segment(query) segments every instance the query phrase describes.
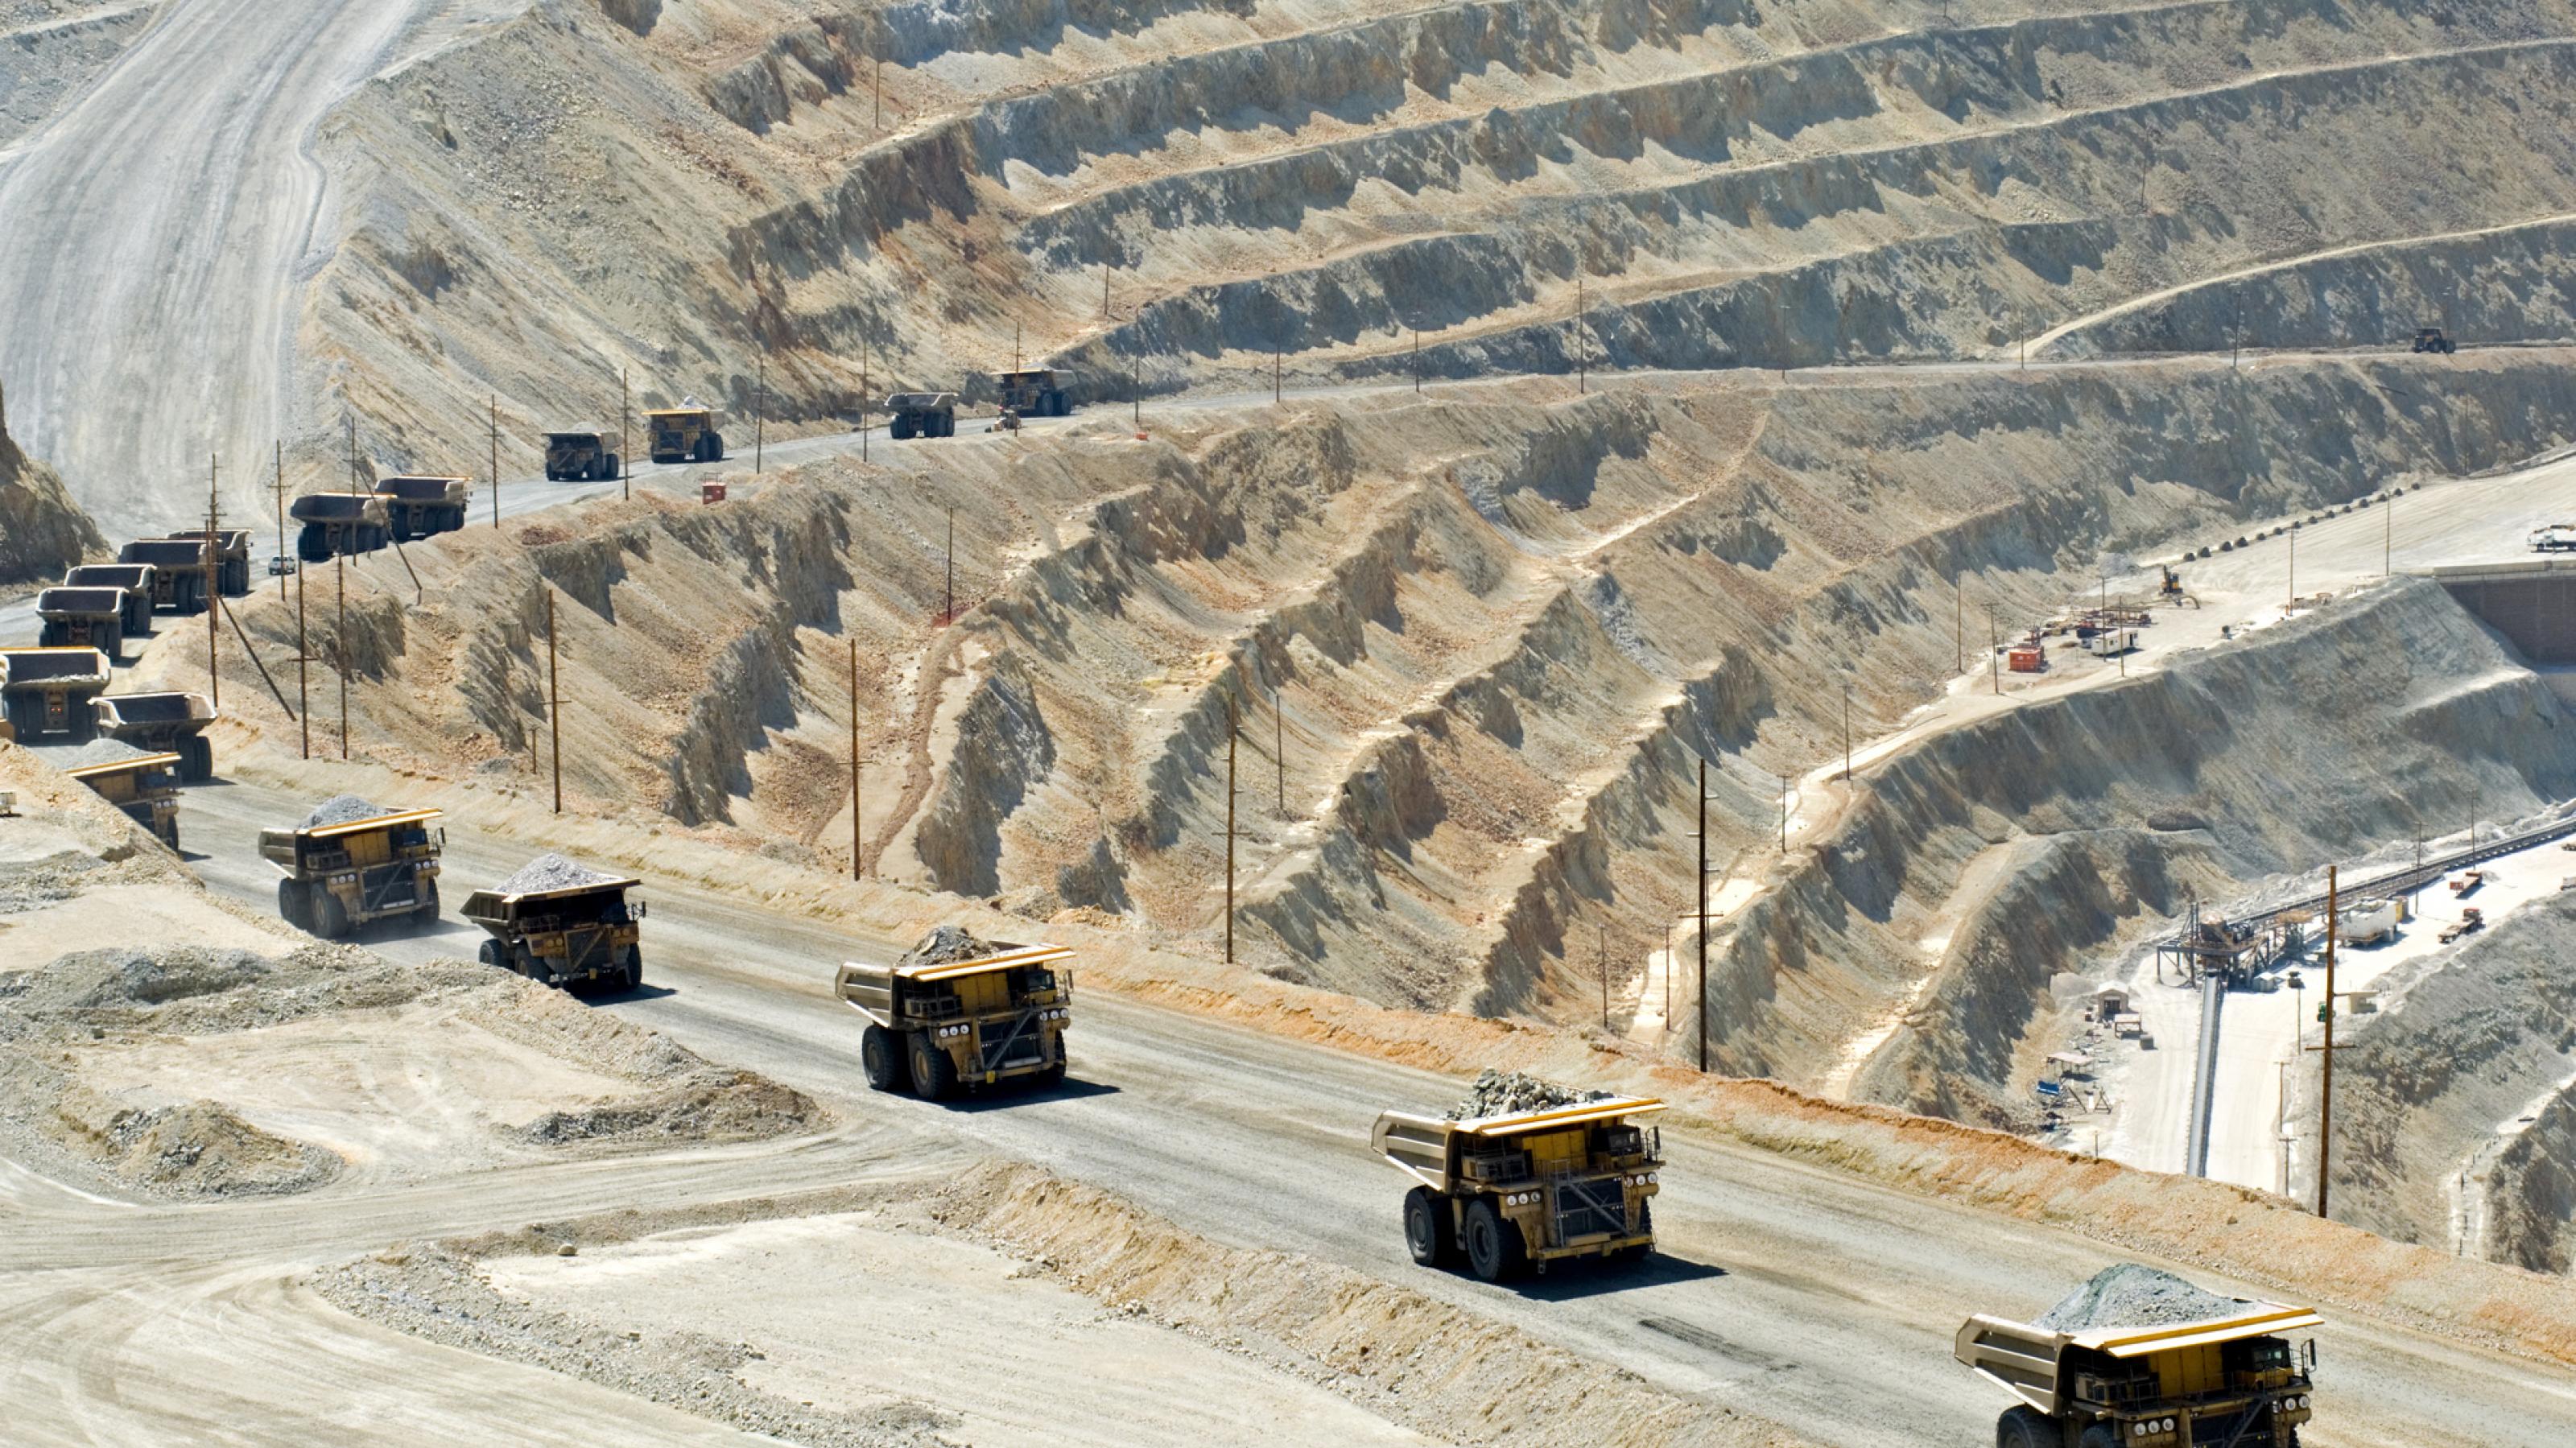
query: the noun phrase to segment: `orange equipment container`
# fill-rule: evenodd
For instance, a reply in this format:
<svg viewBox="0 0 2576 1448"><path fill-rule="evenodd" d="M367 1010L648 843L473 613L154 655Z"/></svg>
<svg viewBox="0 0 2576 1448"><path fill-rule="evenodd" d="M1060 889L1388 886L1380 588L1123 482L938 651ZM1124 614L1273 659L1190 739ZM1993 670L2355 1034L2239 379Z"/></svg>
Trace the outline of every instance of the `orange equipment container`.
<svg viewBox="0 0 2576 1448"><path fill-rule="evenodd" d="M2046 666L2043 652L2037 648L2014 648L2007 653L2007 665L2010 670L2017 673L2035 673L2043 671Z"/></svg>

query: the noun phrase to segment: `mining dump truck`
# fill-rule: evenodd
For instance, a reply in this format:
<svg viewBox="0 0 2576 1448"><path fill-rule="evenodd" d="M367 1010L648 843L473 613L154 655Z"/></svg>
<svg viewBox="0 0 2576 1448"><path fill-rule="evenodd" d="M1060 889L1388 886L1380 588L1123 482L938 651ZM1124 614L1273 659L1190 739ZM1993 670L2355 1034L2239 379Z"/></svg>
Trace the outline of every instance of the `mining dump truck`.
<svg viewBox="0 0 2576 1448"><path fill-rule="evenodd" d="M925 438L954 437L958 396L954 393L917 392L892 394L885 401L892 416L889 426L890 435L897 440L907 440L917 436Z"/></svg>
<svg viewBox="0 0 2576 1448"><path fill-rule="evenodd" d="M2105 1271L2034 1324L1974 1315L1955 1334L1954 1357L2019 1399L1997 1422L1997 1448L2175 1448L2227 1444L2243 1448L2294 1448L2311 1412L2309 1371L2316 1359L2313 1338L2296 1351L2285 1334L2323 1325L2310 1309L2216 1296L2154 1269L2127 1264Z"/></svg>
<svg viewBox="0 0 2576 1448"><path fill-rule="evenodd" d="M373 492L383 502L391 535L403 542L464 528L472 481L463 477L420 475L400 475L379 479Z"/></svg>
<svg viewBox="0 0 2576 1448"><path fill-rule="evenodd" d="M1650 1199L1658 1192L1660 1134L1632 1120L1665 1109L1662 1102L1633 1096L1609 1098L1459 1121L1388 1111L1379 1116L1371 1133L1371 1148L1418 1183L1405 1197L1403 1219L1408 1248L1418 1266L1451 1266L1462 1256L1477 1277L1494 1282L1571 1257L1642 1258L1654 1250Z"/></svg>
<svg viewBox="0 0 2576 1448"><path fill-rule="evenodd" d="M245 597L251 586L250 554L251 540L248 530L218 530L213 536L216 548L217 588L223 597ZM205 529L171 532L169 538L202 545L209 536Z"/></svg>
<svg viewBox="0 0 2576 1448"><path fill-rule="evenodd" d="M1064 1033L1069 1023L1070 975L1052 967L1074 953L1063 946L992 944L969 959L885 965L847 963L836 974L836 993L870 1021L862 1034L860 1062L870 1087L884 1092L909 1087L924 1099L939 1100L963 1084L989 1085L1024 1077L1046 1086L1062 1082L1066 1069Z"/></svg>
<svg viewBox="0 0 2576 1448"><path fill-rule="evenodd" d="M600 433L592 431L546 433L545 476L548 481L607 480L618 477L622 459L608 448Z"/></svg>
<svg viewBox="0 0 2576 1448"><path fill-rule="evenodd" d="M107 689L112 664L102 651L89 647L38 648L0 648L0 700L19 743L49 742L85 743L95 736L96 716L90 702Z"/></svg>
<svg viewBox="0 0 2576 1448"><path fill-rule="evenodd" d="M149 564L89 564L68 569L63 580L64 586L90 588L105 587L118 589L124 594L122 624L125 636L138 636L151 631L155 589L155 570Z"/></svg>
<svg viewBox="0 0 2576 1448"><path fill-rule="evenodd" d="M147 829L174 851L180 847L177 820L177 788L170 772L179 762L177 755L140 750L113 740L93 742L65 764L65 774L90 786L101 797Z"/></svg>
<svg viewBox="0 0 2576 1448"><path fill-rule="evenodd" d="M998 406L1021 417L1064 416L1074 409L1073 394L1078 388L1075 374L1062 370L1041 368L1006 372L997 375Z"/></svg>
<svg viewBox="0 0 2576 1448"><path fill-rule="evenodd" d="M128 609L128 594L119 588L58 586L41 590L34 606L41 622L39 642L44 647L81 646L98 649L113 660L120 656Z"/></svg>
<svg viewBox="0 0 2576 1448"><path fill-rule="evenodd" d="M2447 338L2441 327L2421 327L2415 334L2411 347L2412 353L2423 354L2428 353L2446 355L2456 353L2456 343Z"/></svg>
<svg viewBox="0 0 2576 1448"><path fill-rule="evenodd" d="M285 921L321 938L337 938L378 920L399 919L426 926L439 917L438 877L444 832L431 828L442 812L434 809L391 811L345 796L328 802L297 828L261 830L258 852L282 873L277 888L278 912Z"/></svg>
<svg viewBox="0 0 2576 1448"><path fill-rule="evenodd" d="M178 759L177 771L183 783L201 783L213 778L212 744L203 734L218 715L206 694L171 691L119 695L106 693L91 700L97 734L152 752L168 752Z"/></svg>
<svg viewBox="0 0 2576 1448"><path fill-rule="evenodd" d="M385 546L391 533L389 516L383 500L369 493L315 493L296 498L289 514L302 525L297 541L297 554L304 562L326 562L334 557L376 552Z"/></svg>
<svg viewBox="0 0 2576 1448"><path fill-rule="evenodd" d="M629 903L626 892L641 885L639 880L600 873L551 854L539 858L500 884L471 894L459 913L491 935L478 952L483 964L510 969L539 983L570 987L596 982L631 992L642 984L639 923L647 914L643 901Z"/></svg>
<svg viewBox="0 0 2576 1448"><path fill-rule="evenodd" d="M165 538L136 540L125 545L119 552L119 562L127 565L144 564L153 568L153 602L158 611L185 615L200 612L208 606L205 590L204 547L199 541Z"/></svg>
<svg viewBox="0 0 2576 1448"><path fill-rule="evenodd" d="M705 408L647 410L645 417L648 430L651 461L658 463L717 462L725 458L724 439L716 429L713 410Z"/></svg>

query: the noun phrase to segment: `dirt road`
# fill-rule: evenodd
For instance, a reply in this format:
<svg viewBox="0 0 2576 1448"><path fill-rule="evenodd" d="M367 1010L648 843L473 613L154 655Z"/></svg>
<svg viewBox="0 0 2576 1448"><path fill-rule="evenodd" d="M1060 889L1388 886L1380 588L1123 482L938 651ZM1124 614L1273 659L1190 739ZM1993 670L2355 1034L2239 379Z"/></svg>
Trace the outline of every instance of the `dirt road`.
<svg viewBox="0 0 2576 1448"><path fill-rule="evenodd" d="M966 1151L1020 1157L1119 1192L1182 1226L1231 1244L1291 1249L1411 1285L1682 1392L1771 1416L1824 1441L1864 1446L1983 1441L1999 1408L1995 1393L1949 1361L1949 1335L1968 1306L2033 1312L2114 1256L2099 1244L1884 1190L1668 1128L1663 1261L1638 1275L1567 1272L1507 1290L1412 1268L1396 1227L1399 1179L1364 1150L1365 1126L1381 1104L1439 1105L1457 1083L1089 993L1079 996L1074 1087L1054 1097L1005 1097L950 1108L865 1092L856 1075L854 1018L823 989L832 962L886 945L672 884L652 884L647 989L601 1003L719 1058L755 1068L823 1098L845 1124L825 1137L675 1156L509 1170L397 1191L202 1208L108 1207L15 1176L0 1180L16 1228L0 1242L0 1343L19 1366L0 1379L11 1417L116 1438L201 1430L218 1402L234 1432L390 1434L402 1403L351 1419L328 1387L395 1379L398 1398L439 1399L437 1423L470 1432L475 1420L547 1441L601 1416L652 1442L688 1437L695 1425L581 1389L542 1399L527 1371L355 1328L286 1282L298 1271L405 1237L562 1217L595 1207L715 1199L940 1165ZM2321 1342L2336 1408L2316 1443L2541 1444L2576 1431L2576 1385L2564 1375L2361 1322L2337 1322ZM190 790L182 824L196 867L218 891L265 904L276 877L249 848L257 827L300 813L311 801L244 784ZM450 898L519 864L534 850L449 821ZM465 953L476 939L452 922L436 937L368 942L396 959ZM230 1346L233 1365L218 1373L192 1323ZM188 1385L191 1363L222 1381L211 1397Z"/></svg>
<svg viewBox="0 0 2576 1448"><path fill-rule="evenodd" d="M11 238L0 254L0 363L30 454L53 461L106 531L117 536L190 525L203 512L205 459L262 457L285 429L298 281L333 244L333 214L323 170L309 156L308 140L328 109L387 62L420 22L443 11L470 8L456 0L380 0L360 6L297 0L178 0L89 90L0 159L0 210Z"/></svg>

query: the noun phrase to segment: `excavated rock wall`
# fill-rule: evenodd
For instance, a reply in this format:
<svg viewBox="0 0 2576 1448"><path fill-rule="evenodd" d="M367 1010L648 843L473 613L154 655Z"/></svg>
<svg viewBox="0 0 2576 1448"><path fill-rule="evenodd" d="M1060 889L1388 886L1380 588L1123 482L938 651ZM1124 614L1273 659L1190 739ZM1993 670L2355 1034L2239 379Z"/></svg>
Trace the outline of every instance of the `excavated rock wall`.
<svg viewBox="0 0 2576 1448"><path fill-rule="evenodd" d="M4 395L0 395L0 586L58 581L67 567L104 557L107 544L92 521L70 496L59 476L50 467L26 457L8 434Z"/></svg>

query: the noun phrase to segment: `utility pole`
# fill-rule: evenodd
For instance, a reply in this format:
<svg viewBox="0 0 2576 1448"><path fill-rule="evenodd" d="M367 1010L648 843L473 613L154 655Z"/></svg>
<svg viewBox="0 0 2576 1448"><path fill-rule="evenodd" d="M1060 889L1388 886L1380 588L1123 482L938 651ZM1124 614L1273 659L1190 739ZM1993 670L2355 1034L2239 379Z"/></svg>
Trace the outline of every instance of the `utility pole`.
<svg viewBox="0 0 2576 1448"><path fill-rule="evenodd" d="M1574 338L1578 364L1578 395L1588 394L1588 350L1584 333L1584 280L1578 265L1576 276L1577 286L1577 303L1575 311Z"/></svg>
<svg viewBox="0 0 2576 1448"><path fill-rule="evenodd" d="M872 395L870 379L870 360L871 344L863 339L862 363L861 412L860 432L863 463L868 461L868 435L872 405Z"/></svg>
<svg viewBox="0 0 2576 1448"><path fill-rule="evenodd" d="M1284 341L1274 342L1274 406L1280 405L1282 392L1282 376L1284 368Z"/></svg>
<svg viewBox="0 0 2576 1448"><path fill-rule="evenodd" d="M755 392L755 474L762 472L765 413L765 354L758 363L758 379Z"/></svg>
<svg viewBox="0 0 2576 1448"><path fill-rule="evenodd" d="M1703 757L1699 762L1698 781L1698 946L1698 1069L1704 1074L1708 1068L1707 963L1708 908L1707 760Z"/></svg>
<svg viewBox="0 0 2576 1448"><path fill-rule="evenodd" d="M621 366L620 446L619 451L621 490L622 498L631 500L631 444L629 436L630 416L630 396L628 368Z"/></svg>
<svg viewBox="0 0 2576 1448"><path fill-rule="evenodd" d="M218 464L216 455L209 453L209 508L207 516L207 535L203 549L205 603L208 619L208 669L210 685L210 702L220 708L220 679L217 656L219 615L222 607L218 558L219 517Z"/></svg>
<svg viewBox="0 0 2576 1448"><path fill-rule="evenodd" d="M348 655L346 617L345 553L334 548L334 562L337 591L338 622L335 631L336 670L339 680L340 745L344 762L349 758L348 707Z"/></svg>
<svg viewBox="0 0 2576 1448"><path fill-rule="evenodd" d="M1022 370L1022 322L1015 318L1014 327L1014 351L1013 370L1015 374Z"/></svg>
<svg viewBox="0 0 2576 1448"><path fill-rule="evenodd" d="M2383 500L2384 539L2383 544L2383 577L2392 574L2394 492Z"/></svg>
<svg viewBox="0 0 2576 1448"><path fill-rule="evenodd" d="M553 791L553 811L559 815L562 809L562 797L560 763L561 712L556 631L556 614L552 587L545 589L548 650L550 743L552 759Z"/></svg>
<svg viewBox="0 0 2576 1448"><path fill-rule="evenodd" d="M1102 294L1101 315L1106 321L1111 315L1110 289L1111 285L1111 263L1104 258L1102 270Z"/></svg>
<svg viewBox="0 0 2576 1448"><path fill-rule="evenodd" d="M1954 575L1954 674L1964 673L1964 592L1963 579Z"/></svg>
<svg viewBox="0 0 2576 1448"><path fill-rule="evenodd" d="M349 489L353 493L358 491L358 458L356 446L354 424L354 415L350 414L345 419L348 443Z"/></svg>
<svg viewBox="0 0 2576 1448"><path fill-rule="evenodd" d="M1274 687L1274 757L1277 768L1278 792L1278 809L1283 820L1287 814L1285 803L1284 706L1278 690Z"/></svg>
<svg viewBox="0 0 2576 1448"><path fill-rule="evenodd" d="M850 879L866 879L866 845L861 845L858 829L858 767L858 639L850 639Z"/></svg>
<svg viewBox="0 0 2576 1448"><path fill-rule="evenodd" d="M1789 825L1789 814L1790 782L1787 776L1779 776L1780 786L1780 849L1783 856L1787 853L1787 837Z"/></svg>
<svg viewBox="0 0 2576 1448"><path fill-rule="evenodd" d="M276 515L278 535L278 546L277 555L281 561L287 556L285 547L282 456L282 439L275 443L275 469L273 490L276 501ZM279 572L281 603L286 599L288 586L286 573Z"/></svg>
<svg viewBox="0 0 2576 1448"><path fill-rule="evenodd" d="M1989 651L1990 673L1993 684L1993 691L1997 696L2001 694L1999 661L1997 652L1999 645L1999 637L1997 633L1994 610L1991 604L1987 608L1989 616Z"/></svg>
<svg viewBox="0 0 2576 1448"><path fill-rule="evenodd" d="M299 717L301 722L300 741L301 759L311 759L309 691L309 664L311 660L307 624L305 571L300 565L295 574L295 599L297 612L298 640Z"/></svg>
<svg viewBox="0 0 2576 1448"><path fill-rule="evenodd" d="M882 109L882 69L883 61L880 56L873 61L874 101L874 129L883 132Z"/></svg>
<svg viewBox="0 0 2576 1448"><path fill-rule="evenodd" d="M2293 524L2288 535L2288 559L2289 605L2295 605L2296 596L2295 585L2295 547L2298 534L2298 526Z"/></svg>
<svg viewBox="0 0 2576 1448"><path fill-rule="evenodd" d="M1421 333L1418 327L1413 329L1413 389L1418 395L1422 389L1421 346Z"/></svg>
<svg viewBox="0 0 2576 1448"><path fill-rule="evenodd" d="M490 472L492 491L493 518L496 531L501 525L501 482L498 471L497 392L490 395L488 417L490 452Z"/></svg>
<svg viewBox="0 0 2576 1448"><path fill-rule="evenodd" d="M2336 915L2338 887L2338 868L2330 864L2326 946L2326 981L2324 995L2324 1037L2322 1071L2321 1115L2318 1145L2318 1167L2317 1216L2327 1219L2330 1181L2331 1119L2333 1084L2336 947Z"/></svg>
<svg viewBox="0 0 2576 1448"><path fill-rule="evenodd" d="M1236 849L1236 802L1235 783L1237 720L1235 702L1229 697L1227 708L1228 733L1226 855L1225 962L1233 965L1235 958L1234 917Z"/></svg>
<svg viewBox="0 0 2576 1448"><path fill-rule="evenodd" d="M1598 972L1600 983L1603 1030L1609 1032L1611 1022L1609 1000L1609 982L1606 953L1606 925L1600 925L1599 929L1598 960Z"/></svg>
<svg viewBox="0 0 2576 1448"><path fill-rule="evenodd" d="M858 692L858 661L857 640L853 637L849 642L849 715L852 805L851 833L853 854L852 877L855 882L863 878L862 793L862 763L859 739Z"/></svg>
<svg viewBox="0 0 2576 1448"><path fill-rule="evenodd" d="M953 564L954 524L955 507L951 505L947 510L946 563L943 615L943 625L954 622Z"/></svg>

